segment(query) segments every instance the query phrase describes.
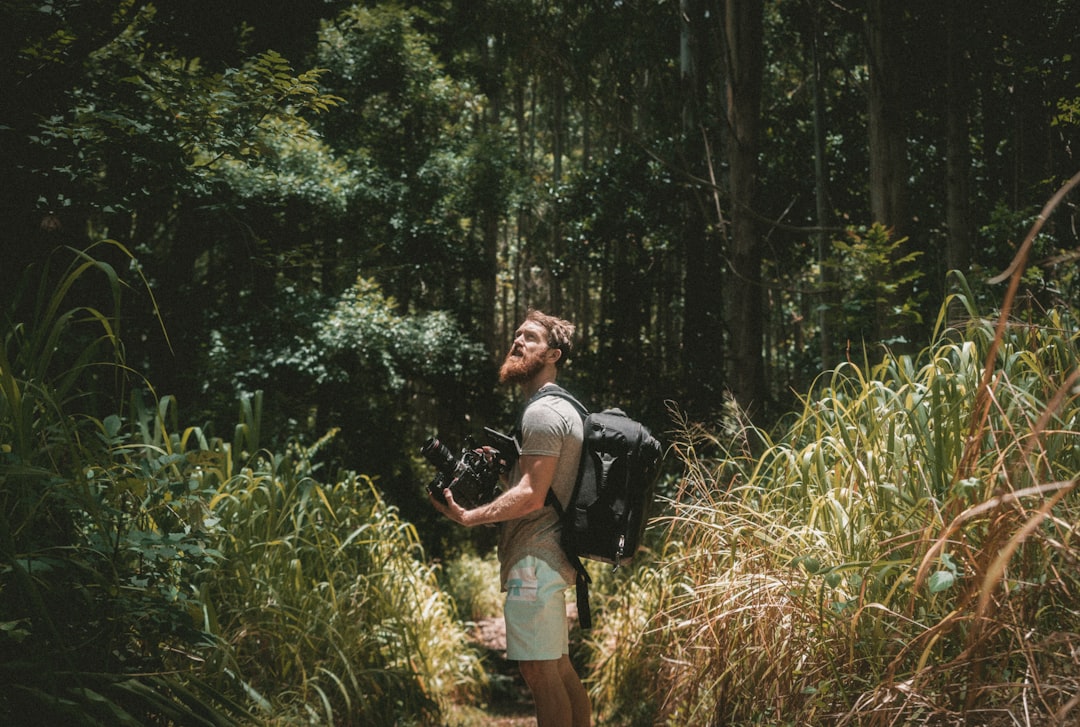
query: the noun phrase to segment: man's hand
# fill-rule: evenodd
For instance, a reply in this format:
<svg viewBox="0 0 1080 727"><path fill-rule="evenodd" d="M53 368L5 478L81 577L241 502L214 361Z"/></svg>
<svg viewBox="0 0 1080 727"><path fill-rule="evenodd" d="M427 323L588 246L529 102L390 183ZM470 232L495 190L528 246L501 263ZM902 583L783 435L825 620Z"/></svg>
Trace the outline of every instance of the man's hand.
<svg viewBox="0 0 1080 727"><path fill-rule="evenodd" d="M556 469L557 457L551 456L527 455L519 459L523 477L515 485L490 502L470 510L463 509L454 500L449 487L443 493L444 502L436 493L429 496L433 506L453 521L468 527L503 522L526 516L544 507L548 490Z"/></svg>
<svg viewBox="0 0 1080 727"><path fill-rule="evenodd" d="M451 488L447 487L442 490L442 498L433 493L429 493L429 498L435 508L440 512L453 521L459 524L467 527L471 527L472 523L468 522L468 513L470 513L455 502Z"/></svg>

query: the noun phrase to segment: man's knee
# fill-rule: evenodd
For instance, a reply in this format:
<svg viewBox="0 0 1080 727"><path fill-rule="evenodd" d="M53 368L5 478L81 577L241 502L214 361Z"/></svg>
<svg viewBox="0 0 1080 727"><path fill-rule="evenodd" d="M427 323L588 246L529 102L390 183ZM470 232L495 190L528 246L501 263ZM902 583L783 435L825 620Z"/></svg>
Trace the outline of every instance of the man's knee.
<svg viewBox="0 0 1080 727"><path fill-rule="evenodd" d="M562 680L559 669L559 660L526 660L518 662L519 670L527 684L531 687L557 683Z"/></svg>

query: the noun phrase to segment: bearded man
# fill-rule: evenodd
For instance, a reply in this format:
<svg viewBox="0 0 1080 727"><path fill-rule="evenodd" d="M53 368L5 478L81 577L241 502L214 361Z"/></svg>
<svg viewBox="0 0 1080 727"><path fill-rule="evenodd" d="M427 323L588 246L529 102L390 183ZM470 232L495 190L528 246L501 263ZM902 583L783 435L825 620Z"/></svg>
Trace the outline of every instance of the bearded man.
<svg viewBox="0 0 1080 727"><path fill-rule="evenodd" d="M510 472L506 491L489 503L467 511L454 502L451 488L443 489L444 502L432 495L434 506L452 520L467 527L498 523L500 527L498 551L502 589L506 594L504 613L506 624L508 658L516 662L534 698L538 727L590 727L591 705L587 693L568 656L568 626L565 608L565 590L575 579L575 570L560 546L561 524L553 506L546 504L549 490L566 506L574 488L583 440L582 418L572 404L558 396L535 396L543 387L552 385L572 349L573 323L533 310L519 327L499 373L500 383L518 386L527 401L520 424L521 454Z"/></svg>

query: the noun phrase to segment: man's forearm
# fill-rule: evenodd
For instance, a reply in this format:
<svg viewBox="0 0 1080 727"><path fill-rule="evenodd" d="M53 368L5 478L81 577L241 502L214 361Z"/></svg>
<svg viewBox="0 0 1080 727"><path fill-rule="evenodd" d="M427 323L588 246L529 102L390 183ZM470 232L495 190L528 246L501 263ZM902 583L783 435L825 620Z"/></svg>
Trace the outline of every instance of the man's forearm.
<svg viewBox="0 0 1080 727"><path fill-rule="evenodd" d="M463 524L470 527L480 525L498 523L523 517L543 507L546 494L540 495L534 489L526 475L518 484L511 488L489 503L465 512Z"/></svg>

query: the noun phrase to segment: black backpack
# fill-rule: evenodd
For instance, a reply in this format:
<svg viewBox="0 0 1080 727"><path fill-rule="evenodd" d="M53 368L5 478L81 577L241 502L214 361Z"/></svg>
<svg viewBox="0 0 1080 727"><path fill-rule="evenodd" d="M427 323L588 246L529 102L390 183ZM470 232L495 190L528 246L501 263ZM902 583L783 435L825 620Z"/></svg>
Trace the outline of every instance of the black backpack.
<svg viewBox="0 0 1080 727"><path fill-rule="evenodd" d="M580 559L586 558L612 564L615 569L630 562L640 546L662 459L662 447L645 426L627 416L622 410L615 408L592 413L566 390L550 384L537 392L529 402L548 395L558 396L572 403L583 418L584 436L579 469L573 493L565 509L550 489L546 502L556 510L562 523L562 546L577 571L576 586L579 620L583 629L592 628L587 589L591 579Z"/></svg>

